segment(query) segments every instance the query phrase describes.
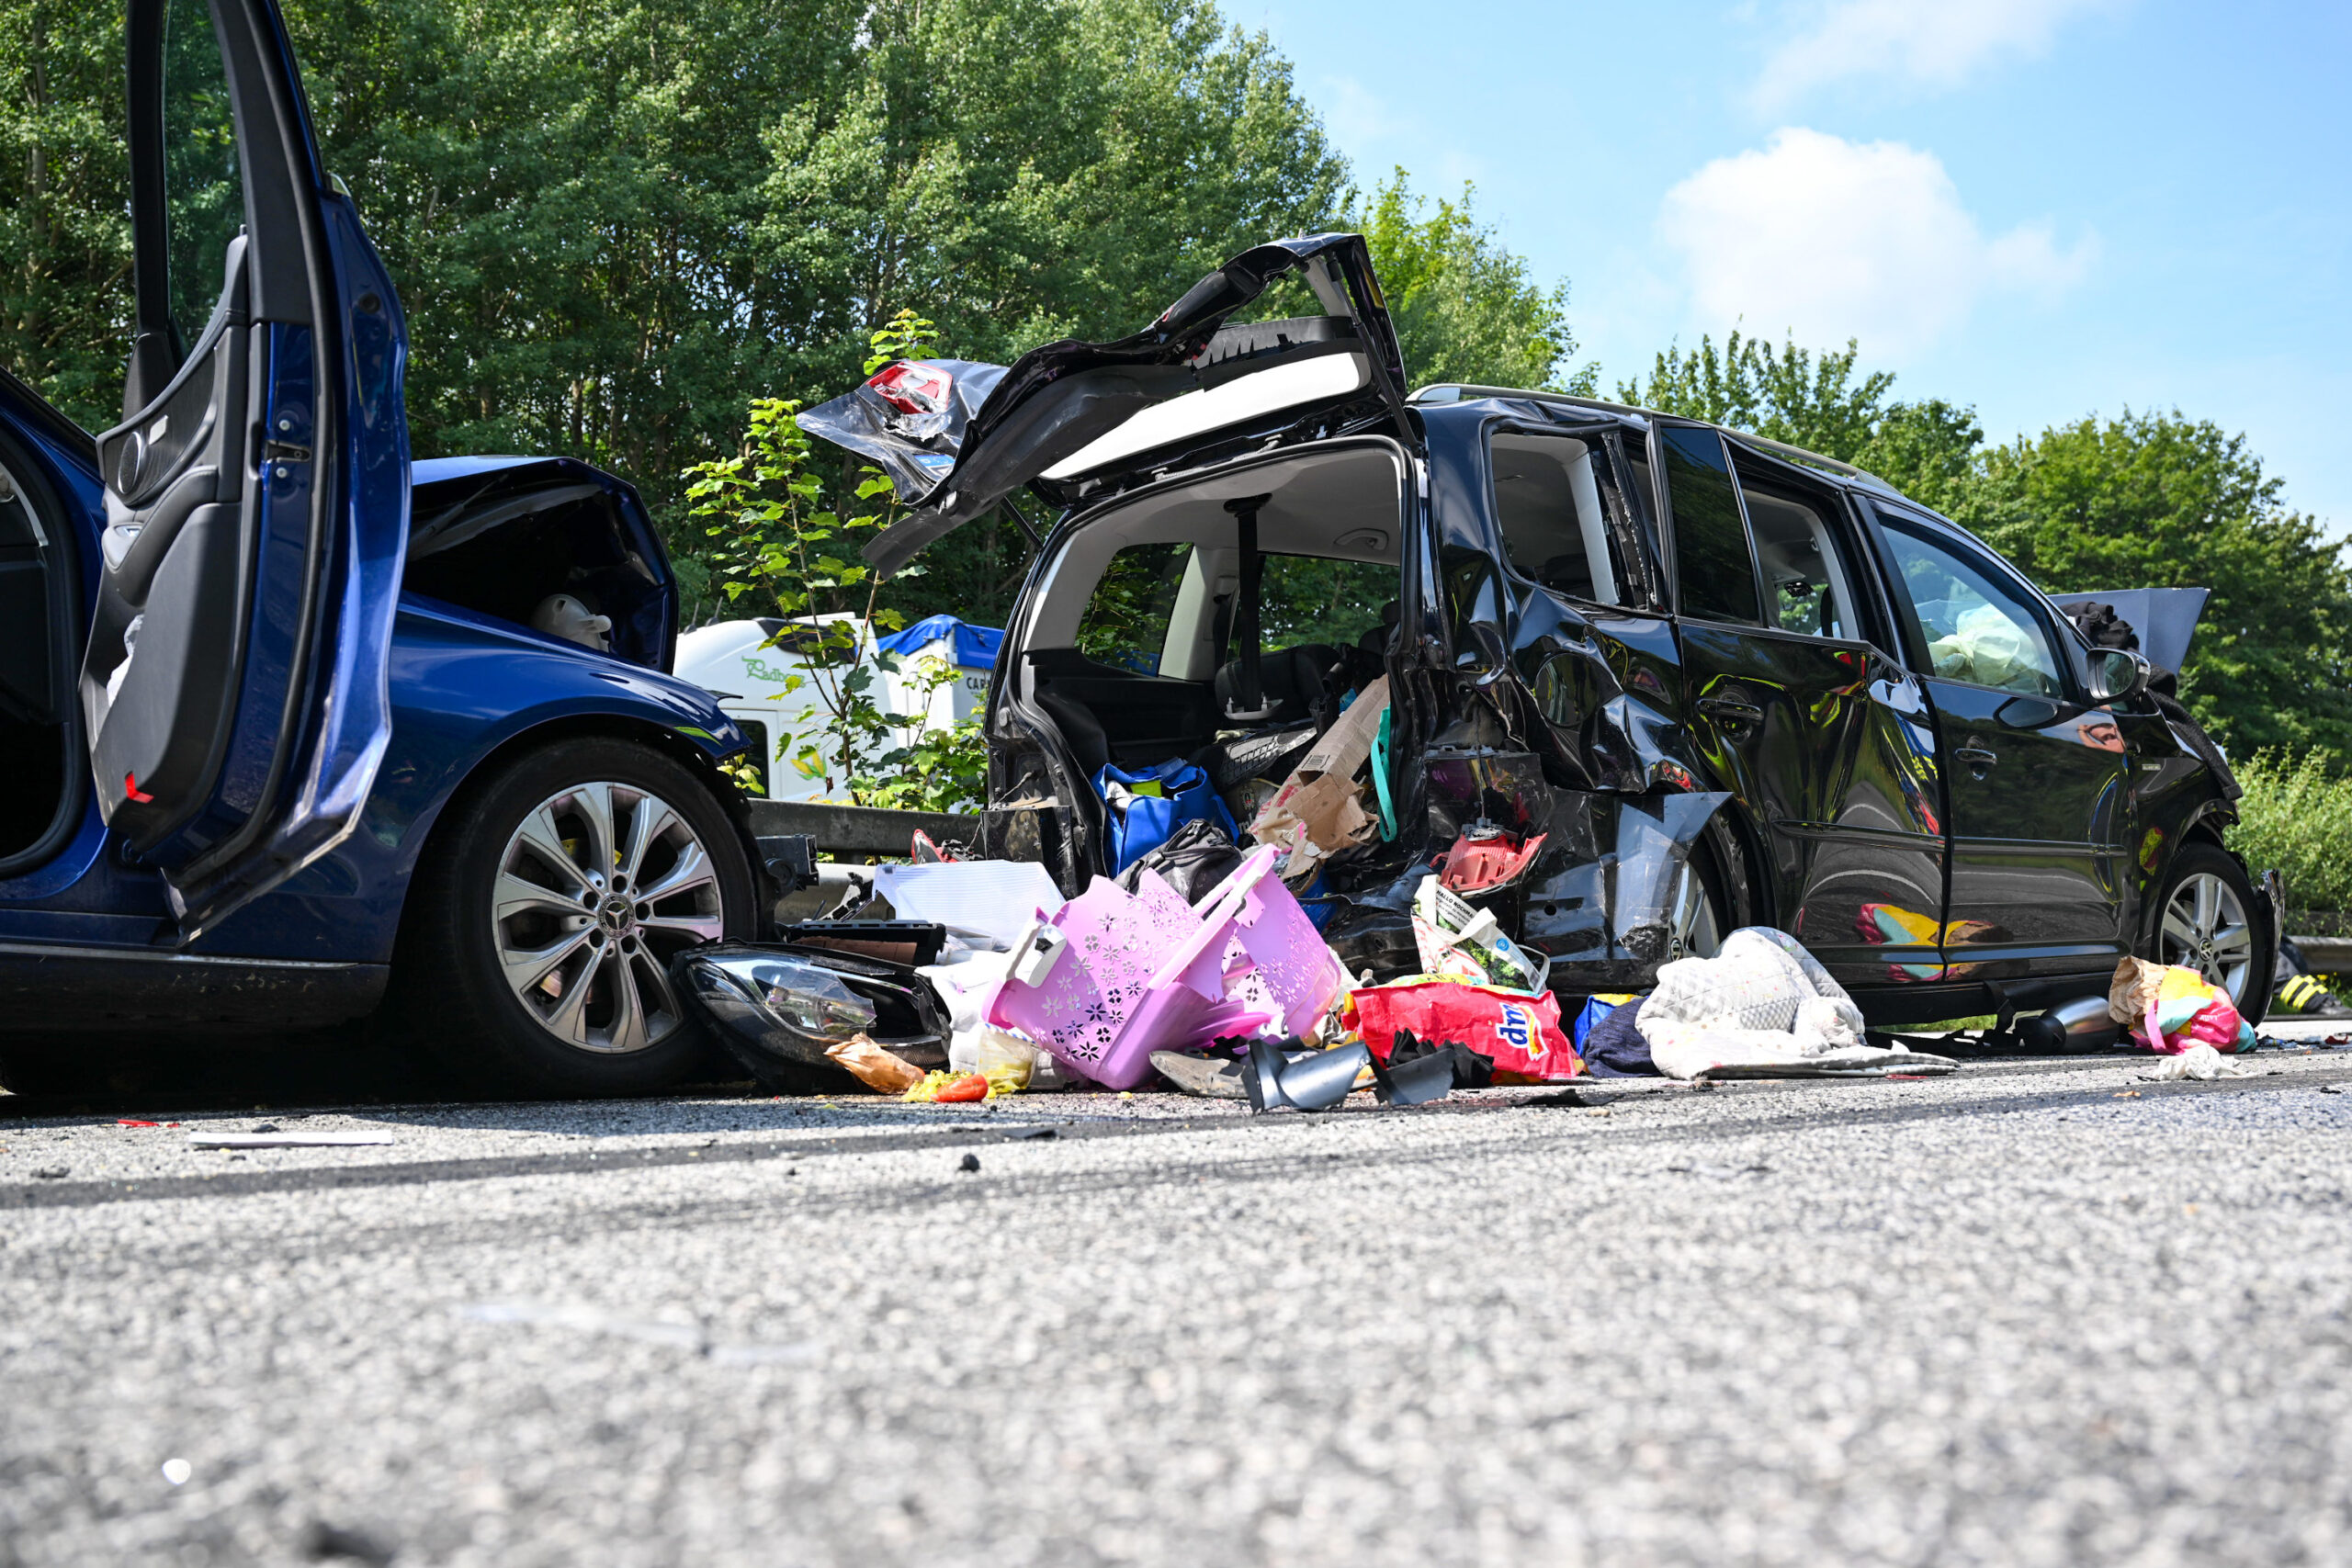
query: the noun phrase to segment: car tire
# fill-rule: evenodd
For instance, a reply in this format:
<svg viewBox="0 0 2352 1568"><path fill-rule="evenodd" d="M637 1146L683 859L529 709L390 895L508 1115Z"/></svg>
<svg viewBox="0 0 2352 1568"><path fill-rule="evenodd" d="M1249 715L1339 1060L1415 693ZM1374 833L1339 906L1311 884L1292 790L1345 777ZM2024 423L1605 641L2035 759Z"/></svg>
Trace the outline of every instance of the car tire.
<svg viewBox="0 0 2352 1568"><path fill-rule="evenodd" d="M1724 845L1730 845L1730 835L1718 816L1691 845L1685 874L1677 881L1669 907L1669 942L1666 962L1687 957L1713 957L1724 938L1746 920L1725 873Z"/></svg>
<svg viewBox="0 0 2352 1568"><path fill-rule="evenodd" d="M487 1086L571 1098L651 1093L680 1081L706 1061L707 1039L667 978L668 961L687 945L755 934L756 882L740 840L707 783L676 761L641 744L605 737L560 740L515 759L450 803L409 896L391 985L406 1025L454 1070Z"/></svg>
<svg viewBox="0 0 2352 1568"><path fill-rule="evenodd" d="M2145 953L2154 962L2192 967L2230 993L2242 1019L2259 1024L2269 1003L2275 962L2271 908L2235 857L2210 842L2192 840L2182 845L2165 872Z"/></svg>

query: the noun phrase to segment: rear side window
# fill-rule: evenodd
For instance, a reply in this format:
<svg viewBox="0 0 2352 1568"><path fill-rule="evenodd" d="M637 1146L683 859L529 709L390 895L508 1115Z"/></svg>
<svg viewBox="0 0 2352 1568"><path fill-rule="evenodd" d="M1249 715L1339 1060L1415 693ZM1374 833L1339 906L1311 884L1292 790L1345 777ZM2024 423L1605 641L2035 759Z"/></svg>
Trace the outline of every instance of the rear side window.
<svg viewBox="0 0 2352 1568"><path fill-rule="evenodd" d="M1669 426L1661 431L1672 520L1681 613L1718 621L1759 625L1762 618L1756 573L1732 476L1720 438L1713 430Z"/></svg>
<svg viewBox="0 0 2352 1568"><path fill-rule="evenodd" d="M1862 640L1863 636L1832 509L1826 500L1794 489L1759 483L1742 468L1742 495L1764 587L1766 625L1778 630L1844 640Z"/></svg>
<svg viewBox="0 0 2352 1568"><path fill-rule="evenodd" d="M1623 604L1600 484L1606 454L1599 446L1563 436L1498 434L1490 442L1489 461L1497 518L1510 563L1521 575L1555 592L1606 604Z"/></svg>
<svg viewBox="0 0 2352 1568"><path fill-rule="evenodd" d="M1158 674L1178 592L1194 547L1182 542L1136 545L1120 549L1113 558L1094 589L1079 625L1076 640L1080 652L1095 661L1144 674Z"/></svg>

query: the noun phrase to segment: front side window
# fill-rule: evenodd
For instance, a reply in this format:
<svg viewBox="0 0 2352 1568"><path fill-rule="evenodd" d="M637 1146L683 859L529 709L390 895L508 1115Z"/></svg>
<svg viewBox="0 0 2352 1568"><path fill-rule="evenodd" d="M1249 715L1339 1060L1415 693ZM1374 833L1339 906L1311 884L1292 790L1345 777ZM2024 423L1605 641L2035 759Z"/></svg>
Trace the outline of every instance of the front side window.
<svg viewBox="0 0 2352 1568"><path fill-rule="evenodd" d="M1899 515L1880 511L1881 531L1891 558L1907 637L1917 659L1936 677L2034 695L2062 695L2057 659L2048 633L2026 590L1962 545Z"/></svg>
<svg viewBox="0 0 2352 1568"><path fill-rule="evenodd" d="M1680 612L1705 619L1752 625L1763 622L1755 570L1733 477L1719 436L1711 429L1669 425L1661 431L1669 505L1671 510Z"/></svg>

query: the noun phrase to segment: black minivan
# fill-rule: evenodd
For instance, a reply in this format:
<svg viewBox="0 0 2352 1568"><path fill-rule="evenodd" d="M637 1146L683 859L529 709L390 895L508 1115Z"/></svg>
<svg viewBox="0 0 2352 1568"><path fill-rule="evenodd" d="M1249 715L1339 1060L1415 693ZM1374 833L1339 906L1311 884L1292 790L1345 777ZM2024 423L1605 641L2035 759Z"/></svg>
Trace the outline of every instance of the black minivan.
<svg viewBox="0 0 2352 1568"><path fill-rule="evenodd" d="M1236 256L1131 338L1046 345L1011 366L902 360L801 421L888 471L911 509L866 552L886 571L956 527L998 509L1052 516L1011 621L988 701L989 853L1045 861L1069 893L1110 868L1099 771L1182 759L1204 766L1243 822L1352 694L1385 675L1390 712L1371 763L1380 829L1332 858L1305 891L1350 968L1383 978L1416 968L1410 897L1430 864L1464 839L1494 841L1505 874L1471 897L1551 962L1551 987L1568 995L1640 987L1668 957L1707 953L1734 927L1766 923L1798 937L1882 1023L2049 1006L2104 990L2122 954L2196 966L2257 1020L2268 998L2278 918L2224 839L2239 792L2224 760L2141 654L2090 645L2057 604L1975 537L1849 464L1698 421L1555 393L1442 384L1408 394L1406 367L1361 236L1283 240ZM1278 282L1320 314L1237 321Z"/></svg>

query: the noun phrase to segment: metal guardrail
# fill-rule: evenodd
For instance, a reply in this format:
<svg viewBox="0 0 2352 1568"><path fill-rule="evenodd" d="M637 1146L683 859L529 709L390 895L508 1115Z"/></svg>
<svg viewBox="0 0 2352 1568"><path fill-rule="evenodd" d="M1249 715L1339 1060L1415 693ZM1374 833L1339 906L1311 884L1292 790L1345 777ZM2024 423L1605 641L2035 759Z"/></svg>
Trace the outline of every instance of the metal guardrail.
<svg viewBox="0 0 2352 1568"><path fill-rule="evenodd" d="M2339 974L2352 971L2352 938L2333 936L2290 936L2311 968L2323 974Z"/></svg>
<svg viewBox="0 0 2352 1568"><path fill-rule="evenodd" d="M952 843L977 847L982 839L984 818L978 814L912 811L824 803L755 799L747 804L755 836L808 835L826 855L908 855L913 833L921 830L944 846Z"/></svg>

